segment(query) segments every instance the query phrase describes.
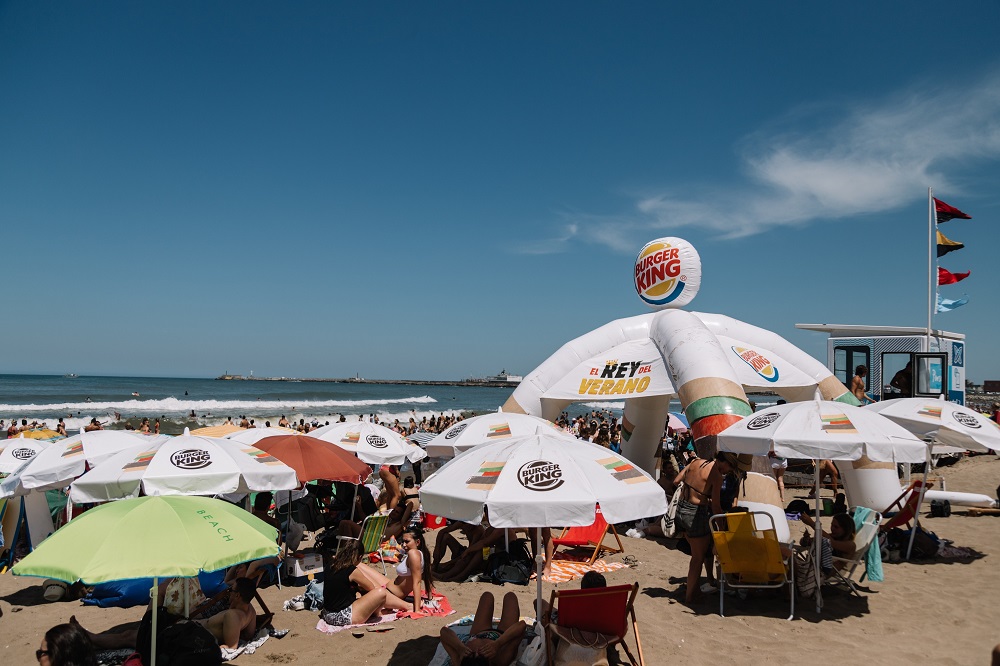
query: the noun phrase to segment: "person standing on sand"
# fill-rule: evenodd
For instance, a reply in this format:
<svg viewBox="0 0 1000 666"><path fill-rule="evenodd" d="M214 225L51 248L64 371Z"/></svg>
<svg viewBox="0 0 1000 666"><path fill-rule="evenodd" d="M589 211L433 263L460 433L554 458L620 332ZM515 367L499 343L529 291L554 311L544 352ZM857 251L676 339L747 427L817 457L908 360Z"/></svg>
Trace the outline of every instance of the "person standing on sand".
<svg viewBox="0 0 1000 666"><path fill-rule="evenodd" d="M865 365L857 365L854 376L852 379L850 389L853 395L857 398L862 406L867 402L873 403L876 401L866 393L865 378L869 373Z"/></svg>

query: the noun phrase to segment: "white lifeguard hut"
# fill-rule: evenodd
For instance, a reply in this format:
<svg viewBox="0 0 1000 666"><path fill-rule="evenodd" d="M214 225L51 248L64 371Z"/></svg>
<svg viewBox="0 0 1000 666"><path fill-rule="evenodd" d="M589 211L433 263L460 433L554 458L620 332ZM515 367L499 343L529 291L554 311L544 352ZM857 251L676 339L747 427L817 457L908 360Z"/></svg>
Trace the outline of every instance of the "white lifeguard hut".
<svg viewBox="0 0 1000 666"><path fill-rule="evenodd" d="M836 378L849 387L857 365L864 365L868 370L865 390L877 400L905 397L937 397L943 395L952 402L965 405L965 334L921 327L903 327L831 324L795 324L798 329L827 333L829 337L827 365Z"/></svg>

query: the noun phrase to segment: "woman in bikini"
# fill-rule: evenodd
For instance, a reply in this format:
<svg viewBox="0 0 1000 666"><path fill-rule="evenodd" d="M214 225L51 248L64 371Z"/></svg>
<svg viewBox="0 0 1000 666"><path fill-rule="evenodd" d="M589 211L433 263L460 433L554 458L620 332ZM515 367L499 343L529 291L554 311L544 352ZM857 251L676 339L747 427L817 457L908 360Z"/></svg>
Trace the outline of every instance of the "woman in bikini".
<svg viewBox="0 0 1000 666"><path fill-rule="evenodd" d="M690 525L686 531L686 537L691 549L691 557L688 570L685 600L689 604L699 600L701 593L699 585L701 571L707 554L711 547L711 531L709 523L710 517L722 508L721 491L724 477L737 468L737 454L719 451L714 460L695 460L688 464L674 480L674 486L682 482L685 484L683 499L697 507Z"/></svg>
<svg viewBox="0 0 1000 666"><path fill-rule="evenodd" d="M526 626L524 621L519 620L520 615L517 598L513 592L509 592L504 596L500 622L497 629L493 629L494 596L489 591L482 594L469 634L460 637L448 626L441 628L441 643L447 653L453 666L468 666L472 665L493 666L509 666L514 663L519 645Z"/></svg>
<svg viewBox="0 0 1000 666"><path fill-rule="evenodd" d="M402 600L412 595L413 613L420 613L424 595L429 598L433 591L433 582L431 570L431 557L423 537L423 531L419 528L414 528L407 531L402 535L403 555L396 569L396 579L391 581L377 571L368 567L358 568L378 587L382 587L392 594Z"/></svg>

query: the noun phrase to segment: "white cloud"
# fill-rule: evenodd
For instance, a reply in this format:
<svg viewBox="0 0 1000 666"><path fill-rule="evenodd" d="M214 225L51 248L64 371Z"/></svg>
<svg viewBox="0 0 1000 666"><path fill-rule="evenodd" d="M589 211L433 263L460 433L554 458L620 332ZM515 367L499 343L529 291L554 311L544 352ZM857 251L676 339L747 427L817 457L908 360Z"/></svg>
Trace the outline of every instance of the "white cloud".
<svg viewBox="0 0 1000 666"><path fill-rule="evenodd" d="M972 160L993 160L1000 156L1000 76L996 72L972 85L945 89L926 85L896 94L872 104L814 106L789 113L779 126L809 128L796 130L770 128L757 131L743 141L738 152L746 180L733 184L679 185L637 197L633 209L620 215L568 215L578 226L571 236L631 253L651 233L695 226L729 239L760 233L776 227L805 225L811 222L893 210L925 195L928 184L939 190L957 194L961 188L947 176L957 166L967 167ZM817 123L818 116L838 120Z"/></svg>

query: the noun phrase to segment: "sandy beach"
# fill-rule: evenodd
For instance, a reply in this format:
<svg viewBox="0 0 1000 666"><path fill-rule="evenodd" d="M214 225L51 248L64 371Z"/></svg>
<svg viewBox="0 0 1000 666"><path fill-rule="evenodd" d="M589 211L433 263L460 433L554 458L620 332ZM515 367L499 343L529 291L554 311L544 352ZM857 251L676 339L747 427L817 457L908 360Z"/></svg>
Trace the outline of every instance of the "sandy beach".
<svg viewBox="0 0 1000 666"><path fill-rule="evenodd" d="M610 584L638 582L641 588L636 604L644 653L648 664L683 663L750 663L801 664L812 657L854 663L901 664L928 661L940 664L987 664L992 647L1000 641L1000 631L996 627L995 601L1000 590L1000 575L993 566L1000 549L1000 533L995 516L969 517L959 508L948 518L925 518L925 527L958 545L982 552L987 556L970 562L927 561L885 564L885 583L865 584L861 599L827 588L825 609L818 615L811 600L798 600L795 621L786 622L787 602L777 596L727 600L725 619L718 615L717 595L692 608L684 605L679 587L687 568L687 557L655 540L625 539L626 554L636 557L640 564L606 574ZM517 592L523 615L533 614L534 587L496 586L484 583L443 583L439 586L457 612L452 617L396 621L387 633L367 633L359 639L346 632L331 636L315 631L315 613L282 611L282 603L303 589L270 587L261 594L276 614L275 627L290 630L283 639L269 639L255 654L238 657L240 664L302 663L425 664L432 657L440 626L472 612L482 591ZM85 627L95 632L139 621L143 610L84 607L78 602L48 603L41 598L41 580L7 575L0 576L0 630L3 664L31 664L44 631L75 614ZM993 495L1000 477L1000 460L991 455L972 457L937 472L946 479L948 489ZM802 532L801 523L792 523L793 535ZM793 495L804 496L807 490L798 488ZM553 586L544 584L546 599ZM563 586L577 587L577 580ZM614 563L623 556L608 557Z"/></svg>

